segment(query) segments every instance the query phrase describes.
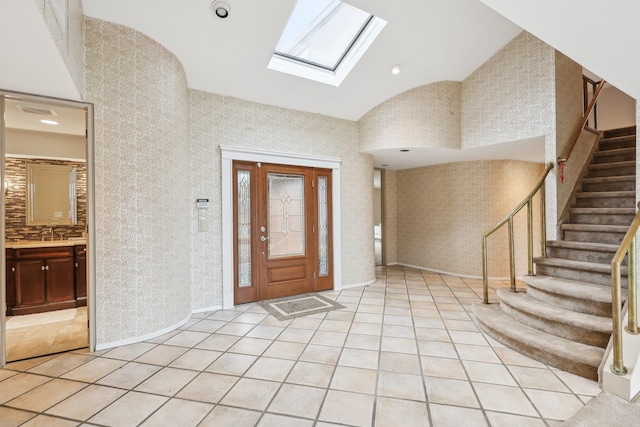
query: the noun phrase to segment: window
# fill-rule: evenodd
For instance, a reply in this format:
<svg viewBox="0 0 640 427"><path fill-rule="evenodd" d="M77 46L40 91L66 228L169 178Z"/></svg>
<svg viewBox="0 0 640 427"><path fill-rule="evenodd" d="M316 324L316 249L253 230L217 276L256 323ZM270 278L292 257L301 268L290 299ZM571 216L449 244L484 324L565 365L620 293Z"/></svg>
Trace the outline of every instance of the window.
<svg viewBox="0 0 640 427"><path fill-rule="evenodd" d="M293 12L267 68L337 86L341 83L365 52L386 24L385 21L359 9L337 0L299 0Z"/></svg>

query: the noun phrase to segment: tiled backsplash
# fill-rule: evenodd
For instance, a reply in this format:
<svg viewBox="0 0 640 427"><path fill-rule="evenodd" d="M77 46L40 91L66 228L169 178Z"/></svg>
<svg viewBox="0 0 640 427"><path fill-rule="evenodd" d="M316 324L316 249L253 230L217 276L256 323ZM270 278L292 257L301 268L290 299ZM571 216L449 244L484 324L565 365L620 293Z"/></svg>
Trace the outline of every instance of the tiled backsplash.
<svg viewBox="0 0 640 427"><path fill-rule="evenodd" d="M54 160L17 158L7 157L5 163L5 177L9 185L6 197L5 240L40 240L45 233L49 233L50 226L26 226L26 163L34 163L48 165L71 165L77 169L76 193L77 201L77 226L54 226L55 240L60 239L60 233L66 237L80 237L86 226L87 201L86 182L86 163Z"/></svg>

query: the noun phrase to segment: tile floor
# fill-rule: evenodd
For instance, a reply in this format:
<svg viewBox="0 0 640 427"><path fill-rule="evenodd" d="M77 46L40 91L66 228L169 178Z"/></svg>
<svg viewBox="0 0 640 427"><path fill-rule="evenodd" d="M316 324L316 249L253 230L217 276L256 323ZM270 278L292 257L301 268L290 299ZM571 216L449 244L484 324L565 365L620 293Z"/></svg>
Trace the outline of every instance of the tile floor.
<svg viewBox="0 0 640 427"><path fill-rule="evenodd" d="M197 315L181 329L149 341L93 353L79 351L13 363L0 370L0 426L234 426L322 427L339 426L556 426L568 418L600 391L595 382L547 367L506 348L485 336L470 317L470 304L480 299L481 282L397 267L378 269L378 282L368 287L323 293L345 305L347 309L280 322L254 304Z"/></svg>
<svg viewBox="0 0 640 427"><path fill-rule="evenodd" d="M75 317L71 320L52 323L47 322L46 313L42 313L45 317L42 324L12 329L7 329L6 348L8 361L18 360L87 347L89 340L87 322L87 307L80 307L75 309Z"/></svg>

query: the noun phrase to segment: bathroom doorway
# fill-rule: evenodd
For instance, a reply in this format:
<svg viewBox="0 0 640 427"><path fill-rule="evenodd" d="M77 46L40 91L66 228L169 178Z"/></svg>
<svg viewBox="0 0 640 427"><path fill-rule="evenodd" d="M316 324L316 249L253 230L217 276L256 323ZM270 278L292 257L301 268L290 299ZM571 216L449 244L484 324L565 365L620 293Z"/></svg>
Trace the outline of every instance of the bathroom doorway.
<svg viewBox="0 0 640 427"><path fill-rule="evenodd" d="M373 233L374 237L375 265L380 266L386 265L384 245L384 174L384 170L380 169L374 169L374 174L373 185L374 189L373 193L374 207L373 205L374 217L374 228Z"/></svg>
<svg viewBox="0 0 640 427"><path fill-rule="evenodd" d="M92 311L90 307L91 257L91 176L92 131L93 113L91 104L0 91L0 138L4 161L2 165L2 177L4 196L2 205L4 238L3 243L2 281L0 326L2 330L0 364L86 347L90 347L90 315Z"/></svg>

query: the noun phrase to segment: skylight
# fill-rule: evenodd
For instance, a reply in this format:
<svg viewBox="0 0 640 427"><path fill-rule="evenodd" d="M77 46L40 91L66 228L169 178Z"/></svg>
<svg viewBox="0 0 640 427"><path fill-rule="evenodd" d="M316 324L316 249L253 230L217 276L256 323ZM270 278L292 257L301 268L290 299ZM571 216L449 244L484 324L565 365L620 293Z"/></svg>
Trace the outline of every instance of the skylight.
<svg viewBox="0 0 640 427"><path fill-rule="evenodd" d="M267 68L337 86L342 82L386 24L386 21L338 0L298 0L298 1Z"/></svg>

